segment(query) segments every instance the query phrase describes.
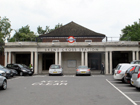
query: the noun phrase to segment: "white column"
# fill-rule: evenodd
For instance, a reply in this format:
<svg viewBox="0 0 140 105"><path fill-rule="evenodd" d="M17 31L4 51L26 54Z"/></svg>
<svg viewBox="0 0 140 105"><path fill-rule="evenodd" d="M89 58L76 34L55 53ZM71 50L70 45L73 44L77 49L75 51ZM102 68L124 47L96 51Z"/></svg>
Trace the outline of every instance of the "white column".
<svg viewBox="0 0 140 105"><path fill-rule="evenodd" d="M136 60L139 60L139 51L137 51L136 54Z"/></svg>
<svg viewBox="0 0 140 105"><path fill-rule="evenodd" d="M8 58L8 62L10 65L11 61L11 52L9 52L8 56L9 54Z"/></svg>
<svg viewBox="0 0 140 105"><path fill-rule="evenodd" d="M106 51L105 54L105 66L106 74L108 74L108 51Z"/></svg>
<svg viewBox="0 0 140 105"><path fill-rule="evenodd" d="M42 54L39 54L39 73L42 73Z"/></svg>
<svg viewBox="0 0 140 105"><path fill-rule="evenodd" d="M7 52L5 52L5 66L7 66Z"/></svg>
<svg viewBox="0 0 140 105"><path fill-rule="evenodd" d="M110 74L112 74L112 51L110 51Z"/></svg>
<svg viewBox="0 0 140 105"><path fill-rule="evenodd" d="M59 52L59 65L61 65L61 52Z"/></svg>
<svg viewBox="0 0 140 105"><path fill-rule="evenodd" d="M15 53L12 53L12 63L16 63L15 60Z"/></svg>
<svg viewBox="0 0 140 105"><path fill-rule="evenodd" d="M81 65L84 65L84 52L81 52Z"/></svg>
<svg viewBox="0 0 140 105"><path fill-rule="evenodd" d="M34 65L33 60L33 52L31 52L30 61L30 65L31 63L34 69L34 67L33 63Z"/></svg>
<svg viewBox="0 0 140 105"><path fill-rule="evenodd" d="M132 57L133 57L132 59L134 62L135 58L135 51L132 52Z"/></svg>
<svg viewBox="0 0 140 105"><path fill-rule="evenodd" d="M88 66L88 52L86 50L85 55L85 66Z"/></svg>
<svg viewBox="0 0 140 105"><path fill-rule="evenodd" d="M56 50L55 55L55 64L58 64L58 52Z"/></svg>
<svg viewBox="0 0 140 105"><path fill-rule="evenodd" d="M35 63L34 74L38 74L38 52L35 52Z"/></svg>

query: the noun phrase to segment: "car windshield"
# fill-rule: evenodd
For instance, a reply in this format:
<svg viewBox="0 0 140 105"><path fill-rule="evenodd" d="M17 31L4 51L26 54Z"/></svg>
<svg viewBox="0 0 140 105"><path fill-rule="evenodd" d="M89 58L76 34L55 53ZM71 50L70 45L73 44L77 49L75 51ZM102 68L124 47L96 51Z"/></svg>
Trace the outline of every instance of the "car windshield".
<svg viewBox="0 0 140 105"><path fill-rule="evenodd" d="M26 68L30 68L24 64L20 64L24 67Z"/></svg>
<svg viewBox="0 0 140 105"><path fill-rule="evenodd" d="M61 67L58 65L51 65L50 69L59 69Z"/></svg>
<svg viewBox="0 0 140 105"><path fill-rule="evenodd" d="M86 66L79 66L78 69L88 69L88 67Z"/></svg>
<svg viewBox="0 0 140 105"><path fill-rule="evenodd" d="M0 67L0 68L4 68L1 64Z"/></svg>
<svg viewBox="0 0 140 105"><path fill-rule="evenodd" d="M25 67L23 65L19 64L17 65L21 68Z"/></svg>

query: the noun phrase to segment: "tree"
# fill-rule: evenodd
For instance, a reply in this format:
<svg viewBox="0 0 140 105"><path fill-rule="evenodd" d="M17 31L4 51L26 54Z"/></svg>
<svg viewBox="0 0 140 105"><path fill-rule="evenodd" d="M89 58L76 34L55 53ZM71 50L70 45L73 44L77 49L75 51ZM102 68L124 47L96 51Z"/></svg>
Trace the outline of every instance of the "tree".
<svg viewBox="0 0 140 105"><path fill-rule="evenodd" d="M37 37L34 33L33 31L30 31L30 27L27 25L21 28L17 31L15 31L15 33L13 37L9 40L9 42L22 41L35 41L36 36Z"/></svg>
<svg viewBox="0 0 140 105"><path fill-rule="evenodd" d="M39 35L44 34L46 34L54 30L63 26L62 24L58 23L57 26L56 24L54 29L50 29L49 26L48 27L47 25L45 30L41 29L43 28L39 26L37 28L37 31Z"/></svg>
<svg viewBox="0 0 140 105"><path fill-rule="evenodd" d="M11 28L11 24L8 18L5 17L1 19L1 16L0 19L0 43L3 43L7 40L5 39L9 39L10 38L10 34L12 30Z"/></svg>
<svg viewBox="0 0 140 105"><path fill-rule="evenodd" d="M120 38L121 41L129 41L127 40L136 41L140 41L140 20L139 18L139 23L135 22L134 23L134 24L126 26L125 28L121 30L122 32L122 34Z"/></svg>
<svg viewBox="0 0 140 105"><path fill-rule="evenodd" d="M46 26L46 29L44 30L43 31L42 27L38 26L37 29L38 34L46 34L50 32L49 26Z"/></svg>

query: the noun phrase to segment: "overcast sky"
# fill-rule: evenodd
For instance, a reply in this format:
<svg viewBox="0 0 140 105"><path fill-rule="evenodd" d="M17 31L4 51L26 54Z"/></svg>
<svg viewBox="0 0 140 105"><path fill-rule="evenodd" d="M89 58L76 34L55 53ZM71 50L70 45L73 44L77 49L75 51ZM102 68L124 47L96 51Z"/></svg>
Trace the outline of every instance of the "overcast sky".
<svg viewBox="0 0 140 105"><path fill-rule="evenodd" d="M100 33L104 34L108 37L120 37L121 31L125 26L133 24L135 21L139 23L140 15L140 0L0 0L0 16L3 18L5 16L10 19L11 23L13 29L17 30L23 26L29 25L31 30L37 33L37 28L40 24L45 30L45 26L50 26L50 28L54 28L56 24L61 23L64 25L72 21L76 22L76 23L94 31Z"/></svg>

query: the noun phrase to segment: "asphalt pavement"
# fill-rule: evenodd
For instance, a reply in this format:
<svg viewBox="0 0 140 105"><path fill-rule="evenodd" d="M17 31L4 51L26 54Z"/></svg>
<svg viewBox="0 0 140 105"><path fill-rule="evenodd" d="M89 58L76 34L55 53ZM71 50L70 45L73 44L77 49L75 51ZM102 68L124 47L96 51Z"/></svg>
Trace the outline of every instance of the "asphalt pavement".
<svg viewBox="0 0 140 105"><path fill-rule="evenodd" d="M36 76L26 76L11 78L13 79L8 79L8 86L7 90L0 90L0 105L140 105L140 91L136 90L135 87L131 87L129 84L125 84L119 81L114 80L112 75L102 75L82 76L69 75L59 76L38 75L34 75Z"/></svg>

